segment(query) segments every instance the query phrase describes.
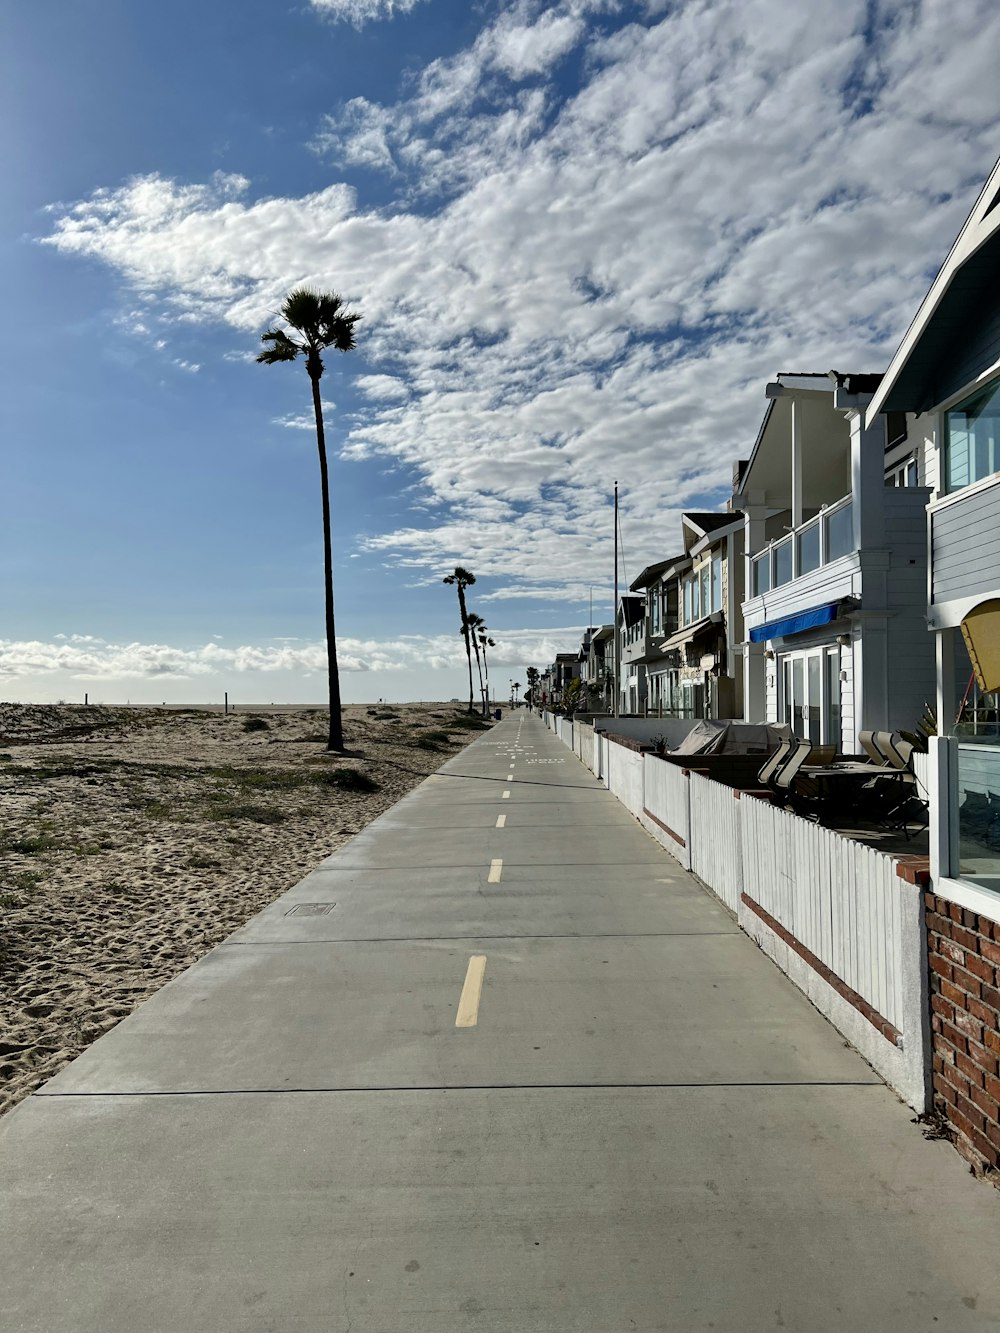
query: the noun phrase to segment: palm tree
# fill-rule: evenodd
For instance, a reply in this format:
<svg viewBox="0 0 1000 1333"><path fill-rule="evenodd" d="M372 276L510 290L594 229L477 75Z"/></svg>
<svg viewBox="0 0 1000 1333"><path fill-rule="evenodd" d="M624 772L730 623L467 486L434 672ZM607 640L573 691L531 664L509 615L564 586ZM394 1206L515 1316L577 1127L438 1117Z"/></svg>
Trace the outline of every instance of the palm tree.
<svg viewBox="0 0 1000 1333"><path fill-rule="evenodd" d="M529 706L533 706L536 701L535 697L539 678L539 672L537 668L531 667L526 667L526 676L528 684L527 689L527 699Z"/></svg>
<svg viewBox="0 0 1000 1333"><path fill-rule="evenodd" d="M488 713L489 703L489 683L488 670L487 649L496 646L496 641L487 635L485 624L480 628L479 639L482 652L485 677L485 698L486 702L485 707L486 713Z"/></svg>
<svg viewBox="0 0 1000 1333"><path fill-rule="evenodd" d="M342 298L334 292L318 292L302 287L292 291L281 306L280 317L299 337L294 338L282 328L270 328L260 337L266 348L256 357L257 363L270 364L295 360L303 354L311 384L320 464L324 542L325 602L330 706L328 750L340 752L344 749L334 615L331 530L328 473L324 426L319 384L324 368L321 353L331 347L346 353L355 347L354 327L363 316L345 310Z"/></svg>
<svg viewBox="0 0 1000 1333"><path fill-rule="evenodd" d="M461 632L464 639L468 662L469 684L469 700L468 711L471 715L474 711L472 667L469 616L467 610L465 596L465 589L476 582L474 574L461 567L456 567L453 573L443 578L443 584L456 585L461 617Z"/></svg>
<svg viewBox="0 0 1000 1333"><path fill-rule="evenodd" d="M486 660L486 650L488 646L495 646L495 641L488 637L486 624L481 615L470 612L468 616L468 622L473 644L475 650L480 679L480 689L484 719L488 714L488 668Z"/></svg>

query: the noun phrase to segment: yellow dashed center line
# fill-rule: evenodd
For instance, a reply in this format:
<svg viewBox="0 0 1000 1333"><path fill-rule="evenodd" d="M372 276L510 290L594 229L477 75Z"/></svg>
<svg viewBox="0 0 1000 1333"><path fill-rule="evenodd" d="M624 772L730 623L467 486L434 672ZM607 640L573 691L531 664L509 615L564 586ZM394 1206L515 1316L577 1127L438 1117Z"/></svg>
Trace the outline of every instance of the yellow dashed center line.
<svg viewBox="0 0 1000 1333"><path fill-rule="evenodd" d="M496 858L491 860L490 869L488 879L488 883L499 883L501 880L503 862L501 858Z"/></svg>
<svg viewBox="0 0 1000 1333"><path fill-rule="evenodd" d="M465 980L461 994L455 1022L455 1026L459 1028L476 1027L483 984L486 961L486 955L475 955L470 957Z"/></svg>

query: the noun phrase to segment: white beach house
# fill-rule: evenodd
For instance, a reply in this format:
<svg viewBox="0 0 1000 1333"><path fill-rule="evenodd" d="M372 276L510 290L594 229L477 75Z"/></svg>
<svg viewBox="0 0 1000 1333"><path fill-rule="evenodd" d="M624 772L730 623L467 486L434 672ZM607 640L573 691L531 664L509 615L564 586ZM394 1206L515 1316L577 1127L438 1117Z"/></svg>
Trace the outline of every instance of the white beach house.
<svg viewBox="0 0 1000 1333"><path fill-rule="evenodd" d="M905 414L866 413L881 376L832 373L782 373L766 387L767 407L750 459L737 465L732 506L743 510L747 567L743 613L747 634L742 646L744 714L748 720L788 723L798 734L847 754L858 753L858 730L914 729L934 692L934 661L925 621L927 564L924 510L929 496L922 457L914 449Z"/></svg>

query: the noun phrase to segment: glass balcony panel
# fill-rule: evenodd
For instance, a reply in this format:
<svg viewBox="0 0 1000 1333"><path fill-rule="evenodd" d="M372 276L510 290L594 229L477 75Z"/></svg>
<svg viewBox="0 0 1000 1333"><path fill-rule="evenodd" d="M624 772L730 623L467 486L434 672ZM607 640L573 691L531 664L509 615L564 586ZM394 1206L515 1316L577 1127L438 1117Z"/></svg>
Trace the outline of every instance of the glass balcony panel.
<svg viewBox="0 0 1000 1333"><path fill-rule="evenodd" d="M773 547L774 559L774 588L779 587L792 580L793 574L793 547L791 538L787 538Z"/></svg>
<svg viewBox="0 0 1000 1333"><path fill-rule="evenodd" d="M995 892L1000 889L1000 738L977 737L977 744L960 744L958 748L958 784L960 851L960 877Z"/></svg>
<svg viewBox="0 0 1000 1333"><path fill-rule="evenodd" d="M752 588L754 597L770 591L770 552L765 552L753 558L752 563Z"/></svg>
<svg viewBox="0 0 1000 1333"><path fill-rule="evenodd" d="M849 502L825 514L827 559L828 563L848 554L854 549L853 530L853 502Z"/></svg>
<svg viewBox="0 0 1000 1333"><path fill-rule="evenodd" d="M820 530L818 520L798 531L795 538L797 549L797 571L800 576L818 568L820 564Z"/></svg>

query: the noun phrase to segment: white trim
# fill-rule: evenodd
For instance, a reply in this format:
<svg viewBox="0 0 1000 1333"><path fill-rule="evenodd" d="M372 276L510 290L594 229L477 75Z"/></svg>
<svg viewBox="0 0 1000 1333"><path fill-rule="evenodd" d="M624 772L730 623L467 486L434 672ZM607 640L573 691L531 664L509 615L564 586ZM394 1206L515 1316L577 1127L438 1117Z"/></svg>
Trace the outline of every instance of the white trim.
<svg viewBox="0 0 1000 1333"><path fill-rule="evenodd" d="M866 423L873 422L923 334L949 288L953 278L962 266L990 237L1000 226L1000 206L990 214L989 206L1000 187L1000 160L998 160L904 336L867 409Z"/></svg>
<svg viewBox="0 0 1000 1333"><path fill-rule="evenodd" d="M948 492L928 505L928 512L932 515L940 510L958 502L967 497L975 495L989 489L993 486L1000 485L1000 468L989 475L956 490Z"/></svg>
<svg viewBox="0 0 1000 1333"><path fill-rule="evenodd" d="M943 877L932 883L931 890L934 894L987 918L994 923L1000 923L1000 895L965 881Z"/></svg>
<svg viewBox="0 0 1000 1333"><path fill-rule="evenodd" d="M1000 587L994 589L940 603L931 603L928 608L927 623L929 631L934 632L958 629L968 613L981 603L988 600L1000 598Z"/></svg>

